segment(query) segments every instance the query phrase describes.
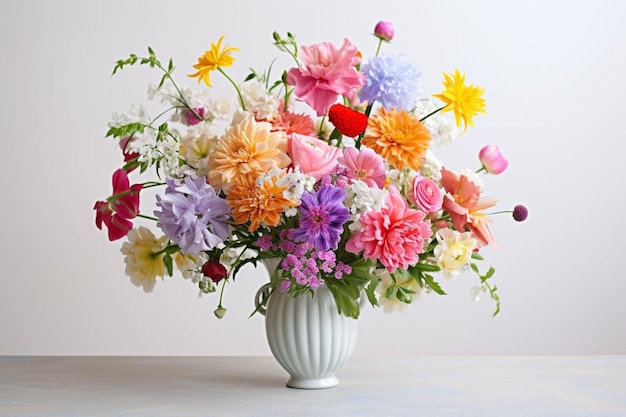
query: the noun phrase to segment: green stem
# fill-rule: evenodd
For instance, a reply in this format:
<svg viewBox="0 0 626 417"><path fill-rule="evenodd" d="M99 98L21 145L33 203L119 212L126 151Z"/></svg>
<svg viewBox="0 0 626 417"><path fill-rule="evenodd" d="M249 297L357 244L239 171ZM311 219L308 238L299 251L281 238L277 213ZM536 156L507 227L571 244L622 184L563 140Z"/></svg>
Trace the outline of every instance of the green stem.
<svg viewBox="0 0 626 417"><path fill-rule="evenodd" d="M130 189L127 190L117 194L115 194L107 198L107 202L111 202L116 200L126 195L128 195L132 193L137 193L137 191ZM155 182L147 182L142 184L142 189L152 188L153 187L158 186L165 185L165 183Z"/></svg>
<svg viewBox="0 0 626 417"><path fill-rule="evenodd" d="M220 67L216 68L234 87L237 93L242 110L246 111L246 110L243 98L241 92L239 88L232 78Z"/></svg>
<svg viewBox="0 0 626 417"><path fill-rule="evenodd" d="M223 296L226 283L227 283L227 279L224 279L223 281L222 288L220 292L220 296L218 304L218 308L223 308L222 303Z"/></svg>
<svg viewBox="0 0 626 417"><path fill-rule="evenodd" d="M376 58L379 54L383 41L383 39L379 38L379 42L376 50L375 56Z"/></svg>
<svg viewBox="0 0 626 417"><path fill-rule="evenodd" d="M135 216L142 218L155 221L158 221L158 218L151 216L146 215L139 213Z"/></svg>
<svg viewBox="0 0 626 417"><path fill-rule="evenodd" d="M428 118L429 117L439 112L445 108L447 106L444 106L430 113L419 120L421 122Z"/></svg>

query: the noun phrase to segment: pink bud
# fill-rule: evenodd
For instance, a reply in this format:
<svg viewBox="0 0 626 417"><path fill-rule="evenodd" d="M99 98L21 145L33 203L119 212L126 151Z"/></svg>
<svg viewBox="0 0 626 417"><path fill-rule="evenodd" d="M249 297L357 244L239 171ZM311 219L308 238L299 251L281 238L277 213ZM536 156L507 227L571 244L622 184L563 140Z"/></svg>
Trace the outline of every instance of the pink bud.
<svg viewBox="0 0 626 417"><path fill-rule="evenodd" d="M487 145L481 149L479 153L479 159L485 169L488 173L496 175L502 173L508 166L508 160L505 158L497 145Z"/></svg>
<svg viewBox="0 0 626 417"><path fill-rule="evenodd" d="M381 21L376 24L374 31L374 35L380 39L388 42L392 40L394 36L395 32L394 26L391 22Z"/></svg>

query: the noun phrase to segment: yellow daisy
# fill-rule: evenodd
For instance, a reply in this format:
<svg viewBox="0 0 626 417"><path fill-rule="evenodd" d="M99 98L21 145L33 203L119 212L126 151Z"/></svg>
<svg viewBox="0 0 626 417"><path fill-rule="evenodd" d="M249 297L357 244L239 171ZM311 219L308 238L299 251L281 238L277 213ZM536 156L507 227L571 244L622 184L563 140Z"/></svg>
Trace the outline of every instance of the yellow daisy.
<svg viewBox="0 0 626 417"><path fill-rule="evenodd" d="M431 136L426 127L414 116L403 110L394 109L390 110L381 107L376 115L370 118L366 134L362 139L362 144L372 149L381 156L391 165L398 169L409 168L416 171L421 167L421 161L430 144Z"/></svg>
<svg viewBox="0 0 626 417"><path fill-rule="evenodd" d="M461 125L461 118L463 121L465 131L468 125L474 126L472 118L479 113L486 113L485 106L485 101L482 97L484 89L477 86L465 84L465 74L455 70L454 74L450 74L444 73L444 91L440 94L434 94L433 96L443 101L446 105L442 112L454 111L455 118L457 127Z"/></svg>
<svg viewBox="0 0 626 417"><path fill-rule="evenodd" d="M216 44L212 43L210 50L207 50L202 56L198 58L198 63L192 67L199 70L193 74L187 75L190 77L198 77L198 84L202 79L208 87L211 87L210 78L210 72L216 70L220 67L228 67L233 64L234 59L229 53L240 50L237 48L224 46L223 50L221 44L225 35L222 35Z"/></svg>

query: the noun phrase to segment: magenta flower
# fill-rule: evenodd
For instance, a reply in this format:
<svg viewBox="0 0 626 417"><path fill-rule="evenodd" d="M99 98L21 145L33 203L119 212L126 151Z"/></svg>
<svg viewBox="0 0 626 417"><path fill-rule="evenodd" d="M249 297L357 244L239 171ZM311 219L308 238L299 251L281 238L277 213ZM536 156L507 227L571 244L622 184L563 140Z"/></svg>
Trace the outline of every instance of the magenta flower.
<svg viewBox="0 0 626 417"><path fill-rule="evenodd" d="M114 241L123 237L131 230L133 225L130 220L136 217L139 212L139 193L143 186L142 184L138 184L130 185L127 173L123 169L119 169L114 172L112 179L113 191L113 195L105 201L99 201L95 203L94 208L96 211L96 226L101 230L103 222L108 230L108 237L110 241Z"/></svg>
<svg viewBox="0 0 626 417"><path fill-rule="evenodd" d="M350 212L343 204L345 197L345 193L343 189L329 185L321 188L315 193L305 192L302 196L299 208L300 215L299 222L299 226L295 231L293 235L294 240L312 243L317 251L325 251L337 249L343 229L344 223L350 219Z"/></svg>
<svg viewBox="0 0 626 417"><path fill-rule="evenodd" d="M374 35L381 40L389 42L393 39L395 32L394 26L391 22L383 21L379 21L376 25L374 31Z"/></svg>
<svg viewBox="0 0 626 417"><path fill-rule="evenodd" d="M338 158L339 163L347 169L347 176L352 179L362 180L371 187L383 188L386 180L386 172L383 158L370 148L362 147L358 149L352 147L343 149L343 156Z"/></svg>
<svg viewBox="0 0 626 417"><path fill-rule="evenodd" d="M362 252L364 257L368 259L377 260L391 272L399 268L405 269L419 261L419 254L423 252L425 239L429 238L432 234L430 222L424 221L425 213L421 211L410 208L406 201L395 187L389 186L389 192L386 199L386 205L379 211L370 211L362 215L359 220L363 227L362 230L356 232L346 243L345 248L349 252L357 254Z"/></svg>
<svg viewBox="0 0 626 417"><path fill-rule="evenodd" d="M302 64L299 68L291 68L287 75L287 82L295 87L294 93L298 100L306 102L320 116L327 114L330 107L337 99L340 94L352 100L355 95L355 90L365 84L364 76L356 70L355 66L360 62L357 52L357 47L345 38L342 48L338 49L331 43L327 42L301 47L298 54Z"/></svg>
<svg viewBox="0 0 626 417"><path fill-rule="evenodd" d="M496 175L502 173L508 166L508 160L505 158L497 145L487 145L481 149L479 153L479 158L484 168L488 173Z"/></svg>

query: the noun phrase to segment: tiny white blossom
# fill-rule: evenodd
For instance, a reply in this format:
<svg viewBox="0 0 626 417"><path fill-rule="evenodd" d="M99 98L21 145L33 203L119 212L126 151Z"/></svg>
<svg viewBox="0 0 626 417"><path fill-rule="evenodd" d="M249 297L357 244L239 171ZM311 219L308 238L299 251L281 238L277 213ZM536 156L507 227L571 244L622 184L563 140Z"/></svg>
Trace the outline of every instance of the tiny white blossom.
<svg viewBox="0 0 626 417"><path fill-rule="evenodd" d="M219 97L221 98L213 98L209 100L208 105L208 109L213 116L217 119L225 121L231 119L233 110L233 98Z"/></svg>
<svg viewBox="0 0 626 417"><path fill-rule="evenodd" d="M479 188L479 189L482 193L483 187L483 181L479 174L469 169L465 169L459 173L462 175L465 175L469 181Z"/></svg>
<svg viewBox="0 0 626 417"><path fill-rule="evenodd" d="M278 109L279 105L279 100L275 97L267 93L264 84L254 78L240 85L241 93L247 110L254 113L258 119L262 119L273 120Z"/></svg>
<svg viewBox="0 0 626 417"><path fill-rule="evenodd" d="M112 120L108 124L109 127L119 127L134 123L149 124L149 117L146 109L144 105L132 105L130 109L127 113L122 113L114 112L112 116Z"/></svg>
<svg viewBox="0 0 626 417"><path fill-rule="evenodd" d="M434 154L431 150L427 150L423 156L422 165L420 169L420 174L429 178L436 182L441 180L441 171L443 164Z"/></svg>
<svg viewBox="0 0 626 417"><path fill-rule="evenodd" d="M345 191L346 191L345 206L350 210L352 222L348 227L352 230L359 230L362 226L358 220L365 212L380 210L384 206L387 193L386 189L380 189L368 186L363 180L356 180L351 184L347 185Z"/></svg>
<svg viewBox="0 0 626 417"><path fill-rule="evenodd" d="M460 136L460 130L456 125L454 121L450 115L439 112L430 116L423 121L424 126L428 129L434 143L441 147L444 147ZM427 99L425 100L420 100L416 107L415 114L421 119L426 116L437 110L437 105L431 100Z"/></svg>
<svg viewBox="0 0 626 417"><path fill-rule="evenodd" d="M306 191L312 191L316 180L312 176L302 173L297 165L294 170L287 173L277 180L277 185L281 187L287 186L287 189L283 193L284 197L292 201L300 201L302 194Z"/></svg>

